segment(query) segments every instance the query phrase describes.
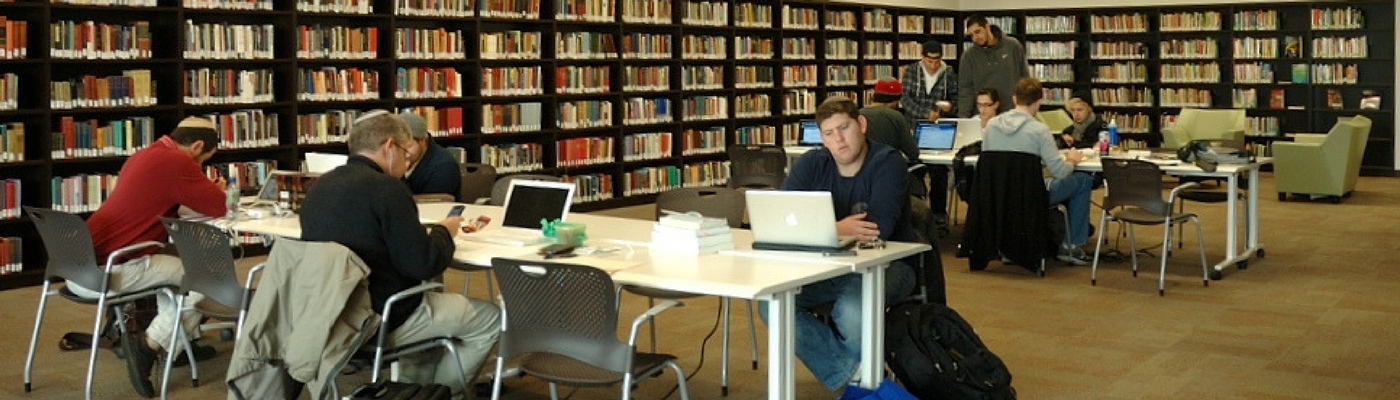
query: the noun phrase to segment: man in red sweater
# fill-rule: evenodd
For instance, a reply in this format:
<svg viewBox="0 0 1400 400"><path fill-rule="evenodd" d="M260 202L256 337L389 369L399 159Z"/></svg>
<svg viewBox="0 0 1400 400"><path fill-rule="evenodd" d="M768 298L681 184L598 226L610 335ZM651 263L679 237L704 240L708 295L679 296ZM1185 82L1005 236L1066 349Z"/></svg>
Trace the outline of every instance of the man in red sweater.
<svg viewBox="0 0 1400 400"><path fill-rule="evenodd" d="M213 218L226 214L224 187L226 183L222 177L210 181L200 168L217 150L220 138L211 122L198 116L182 120L173 132L134 154L125 161L118 175L119 183L102 205L87 221L99 260L105 260L109 254L123 247L146 241L167 242L167 234L158 217L175 217L179 205ZM129 332L121 340L133 386L141 396L154 397L154 389L149 376L159 350L171 335L176 316L173 301L163 296L157 296L158 313L145 332ZM112 292L127 292L160 285L179 285L184 273L179 257L157 253L153 250L117 261L109 286ZM193 311L180 315L186 333L192 333L200 318ZM66 287L80 296L97 297L96 291L70 283ZM188 303L198 302L203 296L191 292Z"/></svg>

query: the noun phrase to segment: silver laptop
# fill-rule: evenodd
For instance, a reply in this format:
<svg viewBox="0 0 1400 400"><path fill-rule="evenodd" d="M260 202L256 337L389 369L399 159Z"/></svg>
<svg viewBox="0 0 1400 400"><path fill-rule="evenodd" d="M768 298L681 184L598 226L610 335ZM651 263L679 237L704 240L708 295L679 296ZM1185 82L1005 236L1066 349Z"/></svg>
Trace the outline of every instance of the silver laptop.
<svg viewBox="0 0 1400 400"><path fill-rule="evenodd" d="M955 143L957 131L957 123L952 122L920 120L915 123L915 138L917 146L921 153L932 154L950 153L955 150Z"/></svg>
<svg viewBox="0 0 1400 400"><path fill-rule="evenodd" d="M576 187L574 183L546 181L522 180L514 180L510 182L504 204L503 216L499 225L490 225L478 232L462 235L467 240L503 245L520 246L544 243L548 239L541 234L542 221L566 220Z"/></svg>
<svg viewBox="0 0 1400 400"><path fill-rule="evenodd" d="M750 190L745 192L746 205L754 241L753 248L757 250L780 250L822 252L843 251L850 248L855 242L854 237L838 237L835 223L836 219L831 194L824 191L792 191Z"/></svg>
<svg viewBox="0 0 1400 400"><path fill-rule="evenodd" d="M942 118L937 122L942 123L953 123L957 126L953 148L956 151L969 144L983 140L984 134L979 118Z"/></svg>

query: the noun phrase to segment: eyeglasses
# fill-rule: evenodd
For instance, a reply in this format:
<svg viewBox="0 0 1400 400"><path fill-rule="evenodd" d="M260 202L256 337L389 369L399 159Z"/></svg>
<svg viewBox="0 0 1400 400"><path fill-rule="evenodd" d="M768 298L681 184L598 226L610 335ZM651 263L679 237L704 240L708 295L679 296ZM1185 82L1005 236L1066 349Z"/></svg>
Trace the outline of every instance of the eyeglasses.
<svg viewBox="0 0 1400 400"><path fill-rule="evenodd" d="M402 151L406 156L412 155L411 151L407 148L405 147L395 140L391 140L391 143L396 147Z"/></svg>
<svg viewBox="0 0 1400 400"><path fill-rule="evenodd" d="M978 107L992 107L996 105L996 103L982 103L980 102L975 104Z"/></svg>

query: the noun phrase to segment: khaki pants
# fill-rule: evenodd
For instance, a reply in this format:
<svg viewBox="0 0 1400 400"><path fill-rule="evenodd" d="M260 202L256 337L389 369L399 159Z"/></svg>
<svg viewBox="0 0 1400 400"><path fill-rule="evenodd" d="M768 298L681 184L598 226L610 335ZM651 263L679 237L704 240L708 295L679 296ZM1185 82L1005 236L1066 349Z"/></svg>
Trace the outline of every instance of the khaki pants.
<svg viewBox="0 0 1400 400"><path fill-rule="evenodd" d="M473 375L496 344L500 328L500 310L496 305L481 300L469 299L460 294L429 292L423 294L421 304L403 325L394 330L386 339L391 346L407 344L442 336L457 337L462 343L455 347L456 353L467 374L467 382L471 382ZM445 356L449 354L439 347L430 351L406 356L400 359L400 381L415 383L436 383L450 387L455 398L462 398L468 388L463 386L455 360Z"/></svg>
<svg viewBox="0 0 1400 400"><path fill-rule="evenodd" d="M178 286L181 282L184 272L179 258L171 255L155 254L131 260L113 267L113 272L109 286L109 295L136 291L156 286L169 285ZM157 295L157 315L145 331L148 337L164 346L168 345L174 324L175 306L171 299L163 295ZM200 320L199 314L191 310L180 314L180 319L187 335L192 335ZM98 298L98 291L68 282L67 287L76 295L88 298ZM195 303L203 299L203 295L191 292L185 301L187 305ZM175 351L183 351L182 345L178 343Z"/></svg>

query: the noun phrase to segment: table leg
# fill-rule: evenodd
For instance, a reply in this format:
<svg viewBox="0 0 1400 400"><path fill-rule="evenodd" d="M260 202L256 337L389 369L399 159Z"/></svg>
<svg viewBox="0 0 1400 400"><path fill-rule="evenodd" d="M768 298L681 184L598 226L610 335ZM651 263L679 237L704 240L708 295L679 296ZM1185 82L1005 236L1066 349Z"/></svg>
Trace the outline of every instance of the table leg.
<svg viewBox="0 0 1400 400"><path fill-rule="evenodd" d="M862 387L873 389L877 387L883 378L884 364L883 358L884 350L884 317L885 301L884 297L886 264L866 269L863 273L862 286L863 307L862 312L862 319L861 368L858 373Z"/></svg>
<svg viewBox="0 0 1400 400"><path fill-rule="evenodd" d="M795 399L795 374L794 370L795 346L795 297L797 289L776 293L767 303L769 308L768 329L769 342L768 349L769 370L768 375L768 398L774 400L790 400Z"/></svg>
<svg viewBox="0 0 1400 400"><path fill-rule="evenodd" d="M1247 202L1247 211L1246 234L1247 246L1246 253L1253 253L1262 250L1262 246L1259 243L1258 208L1259 194L1258 181L1259 168L1257 166L1250 170L1249 185L1249 192Z"/></svg>

